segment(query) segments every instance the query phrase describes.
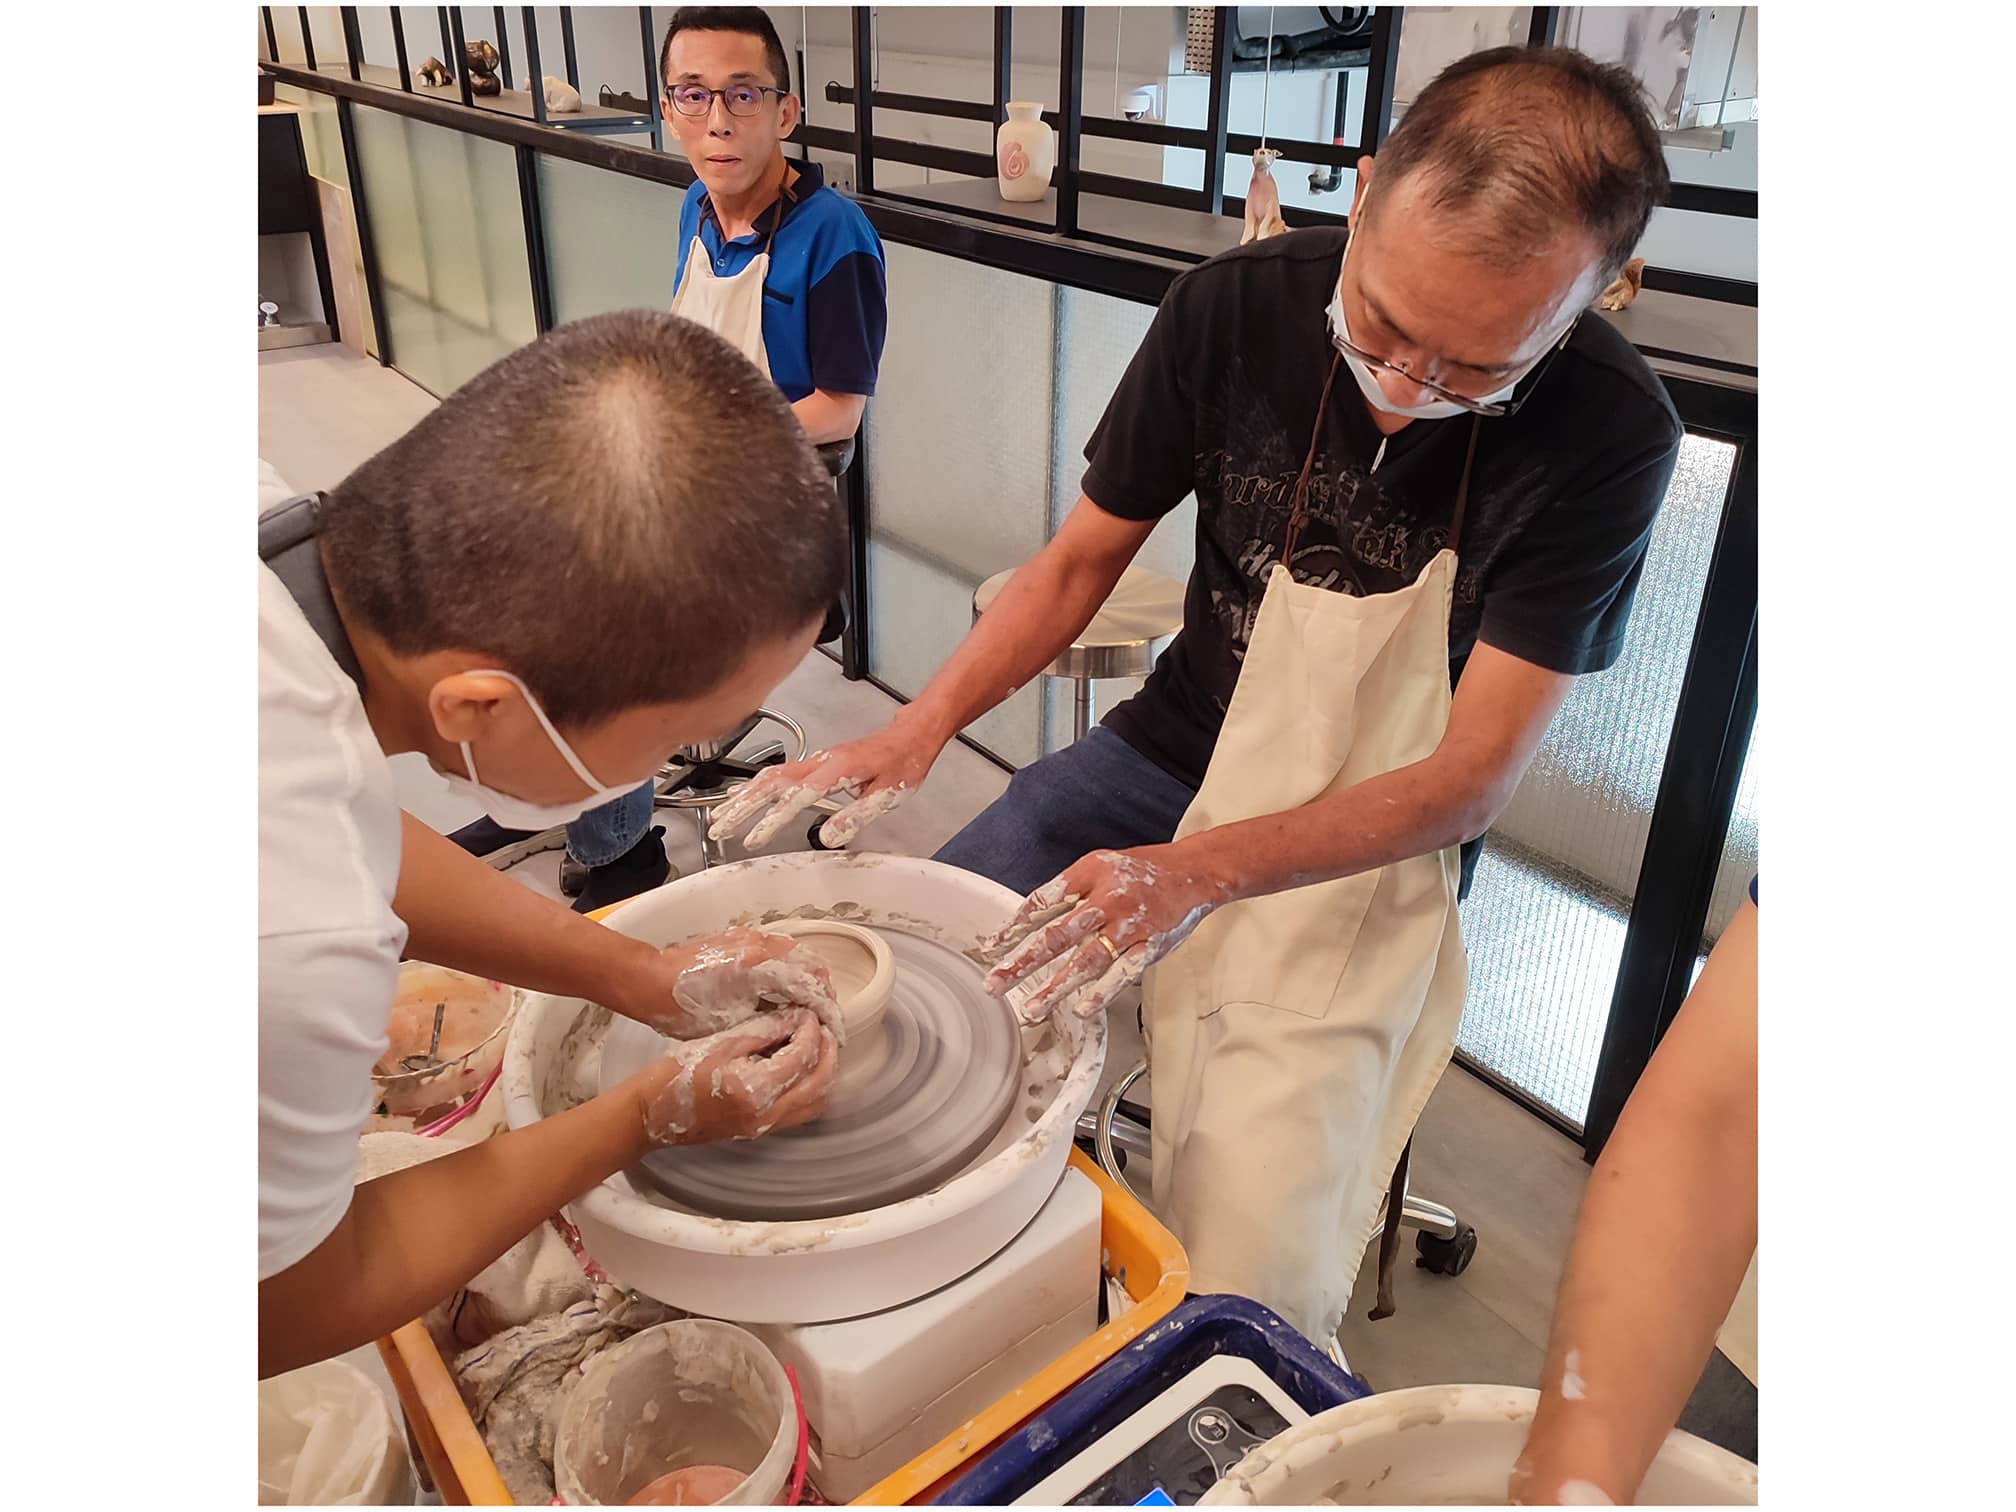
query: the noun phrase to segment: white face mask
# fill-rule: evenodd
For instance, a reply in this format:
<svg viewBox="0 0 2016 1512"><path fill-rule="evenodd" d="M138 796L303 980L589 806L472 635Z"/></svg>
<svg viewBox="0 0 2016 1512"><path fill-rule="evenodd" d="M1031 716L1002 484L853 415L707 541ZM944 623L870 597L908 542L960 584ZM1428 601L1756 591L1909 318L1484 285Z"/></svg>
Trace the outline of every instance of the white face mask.
<svg viewBox="0 0 2016 1512"><path fill-rule="evenodd" d="M1375 369L1351 352L1338 348L1339 353L1351 371L1367 402L1380 411L1395 416L1424 420L1454 417L1467 412L1463 406L1439 398L1415 405L1399 405L1387 396ZM1350 248L1355 242L1355 232L1348 241L1338 280L1327 313L1331 330L1356 343L1347 328L1341 296L1342 268L1348 261ZM1516 377L1497 392L1482 397L1480 402L1501 403L1512 396L1520 379Z"/></svg>
<svg viewBox="0 0 2016 1512"><path fill-rule="evenodd" d="M633 791L637 784L611 789L600 784L549 720L542 707L519 677L499 669L488 669L472 675L502 677L518 688L540 725L575 775L591 790L585 797L568 803L543 805L483 786L480 782L470 742L462 741L458 747L468 775L464 777L451 773L441 773L453 790L480 803L493 820L505 828L541 831L569 823L590 809L600 807Z"/></svg>

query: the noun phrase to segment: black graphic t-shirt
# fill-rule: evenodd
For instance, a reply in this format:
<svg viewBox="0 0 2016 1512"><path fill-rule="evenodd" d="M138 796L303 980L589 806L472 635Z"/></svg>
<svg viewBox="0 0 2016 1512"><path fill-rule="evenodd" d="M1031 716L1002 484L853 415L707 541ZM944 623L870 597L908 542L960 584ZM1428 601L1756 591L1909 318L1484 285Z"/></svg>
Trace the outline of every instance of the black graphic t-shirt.
<svg viewBox="0 0 2016 1512"><path fill-rule="evenodd" d="M1196 550L1182 628L1140 692L1102 721L1159 766L1193 787L1200 785L1230 700L1272 563L1278 561L1333 351L1325 316L1339 273L1347 234L1340 228L1308 228L1246 245L1190 270L1173 284L1088 445L1083 490L1102 509L1133 520L1160 518L1194 490L1198 501ZM1639 354L1600 315L1584 314L1565 348L1526 381L1532 393L1513 416L1481 421L1459 556L1450 638L1452 687L1477 640L1553 671L1576 674L1608 668L1619 654L1653 521L1675 463L1682 429L1663 387ZM1472 417L1413 422L1391 438L1374 474L1381 436L1348 369L1340 367L1328 404L1293 569L1296 580L1362 596L1397 590L1411 583L1448 539Z"/></svg>

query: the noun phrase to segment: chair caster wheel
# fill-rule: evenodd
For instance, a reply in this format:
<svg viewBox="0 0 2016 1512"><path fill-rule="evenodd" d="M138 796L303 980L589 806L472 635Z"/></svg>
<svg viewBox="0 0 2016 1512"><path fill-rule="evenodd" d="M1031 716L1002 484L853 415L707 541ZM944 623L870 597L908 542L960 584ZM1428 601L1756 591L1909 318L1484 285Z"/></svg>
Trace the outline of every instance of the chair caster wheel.
<svg viewBox="0 0 2016 1512"><path fill-rule="evenodd" d="M1450 1239L1445 1240L1425 1232L1417 1233L1417 1266L1436 1274L1453 1277L1461 1274L1469 1267L1477 1248L1477 1233L1469 1224L1459 1224L1455 1233Z"/></svg>

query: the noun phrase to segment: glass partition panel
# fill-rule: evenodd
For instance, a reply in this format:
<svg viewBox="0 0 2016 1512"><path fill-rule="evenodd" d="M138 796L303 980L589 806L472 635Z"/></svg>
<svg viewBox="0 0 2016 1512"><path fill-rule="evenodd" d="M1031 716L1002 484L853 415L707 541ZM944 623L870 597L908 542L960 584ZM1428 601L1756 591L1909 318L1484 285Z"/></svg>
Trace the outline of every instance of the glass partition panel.
<svg viewBox="0 0 2016 1512"><path fill-rule="evenodd" d="M904 695L914 697L970 627L972 591L987 577L1027 561L1048 537L1054 445L1055 287L1038 280L907 247L888 244L889 331L877 389L867 419L870 531L870 672ZM1041 691L1032 685L968 732L1011 763L1032 762L1042 750Z"/></svg>
<svg viewBox="0 0 2016 1512"><path fill-rule="evenodd" d="M1491 836L1462 912L1472 975L1458 1047L1478 1065L1579 1126L1587 1110L1655 799L1736 454L1731 443L1689 434L1657 520L1622 657L1613 669L1578 680Z"/></svg>
<svg viewBox="0 0 2016 1512"><path fill-rule="evenodd" d="M535 157L556 324L606 311L633 308L667 309L673 292L680 212L685 191L540 153Z"/></svg>
<svg viewBox="0 0 2016 1512"><path fill-rule="evenodd" d="M393 359L401 371L439 397L447 395L476 373L536 335L515 156L504 144L359 105L353 112L353 127L379 272L380 289Z"/></svg>

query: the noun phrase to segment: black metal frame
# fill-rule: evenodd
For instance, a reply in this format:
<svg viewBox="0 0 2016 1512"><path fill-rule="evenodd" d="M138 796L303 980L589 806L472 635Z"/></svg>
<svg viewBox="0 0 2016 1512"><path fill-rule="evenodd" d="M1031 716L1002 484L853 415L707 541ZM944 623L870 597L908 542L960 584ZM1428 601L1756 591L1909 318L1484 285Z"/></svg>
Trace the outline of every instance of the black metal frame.
<svg viewBox="0 0 2016 1512"><path fill-rule="evenodd" d="M466 108L475 108L467 61L466 41L460 6L439 7L443 31L443 41L450 54L446 61L452 70L457 83L461 104Z"/></svg>
<svg viewBox="0 0 2016 1512"><path fill-rule="evenodd" d="M391 338L354 131L352 99L339 96L336 100L339 135L343 148L366 290L380 365L391 366L394 362Z"/></svg>
<svg viewBox="0 0 2016 1512"><path fill-rule="evenodd" d="M272 6L260 7L268 49L269 61L279 63L280 59L277 41L277 34L272 15Z"/></svg>
<svg viewBox="0 0 2016 1512"><path fill-rule="evenodd" d="M393 33L396 61L402 92L410 92L412 88L411 70L403 24L403 7L395 4L389 8Z"/></svg>
<svg viewBox="0 0 2016 1512"><path fill-rule="evenodd" d="M493 24L497 33L496 47L499 54L500 66L500 76L503 89L511 91L514 87L505 7L496 5L493 9Z"/></svg>
<svg viewBox="0 0 2016 1512"><path fill-rule="evenodd" d="M314 45L309 7L299 6L297 10L303 45L306 66L312 73L318 66Z"/></svg>
<svg viewBox="0 0 2016 1512"><path fill-rule="evenodd" d="M1365 104L1360 119L1358 153L1375 153L1390 131L1403 15L1403 8L1382 6L1375 11L1368 69Z"/></svg>
<svg viewBox="0 0 2016 1512"><path fill-rule="evenodd" d="M855 162L855 193L860 196L875 193L873 165L875 157L872 119L875 94L873 76L873 10L868 7L856 6L852 18L852 63L855 81L853 91L854 128L852 133Z"/></svg>
<svg viewBox="0 0 2016 1512"><path fill-rule="evenodd" d="M1527 42L1529 46L1552 46L1557 39L1560 16L1560 7L1532 7Z"/></svg>
<svg viewBox="0 0 2016 1512"><path fill-rule="evenodd" d="M538 41L536 11L534 7L522 7L521 20L526 40L528 76L528 89L532 99L535 122L542 126L548 124L547 107Z"/></svg>
<svg viewBox="0 0 2016 1512"><path fill-rule="evenodd" d="M1051 182L1056 202L1056 231L1067 237L1079 233L1080 165L1084 119L1082 102L1085 35L1085 7L1063 6L1060 43L1060 117L1057 159Z"/></svg>
<svg viewBox="0 0 2016 1512"><path fill-rule="evenodd" d="M992 122L997 126L1007 121L1006 108L1013 91L1012 77L1013 37L1012 6L996 6L994 10L994 28L992 70L993 78L993 103Z"/></svg>
<svg viewBox="0 0 2016 1512"><path fill-rule="evenodd" d="M543 210L534 148L521 144L514 147L527 252L529 276L536 331L543 336L556 325L550 270L544 241Z"/></svg>
<svg viewBox="0 0 2016 1512"><path fill-rule="evenodd" d="M342 25L350 78L354 81L361 78L361 67L363 60L363 48L360 26L356 7L340 7L339 12Z"/></svg>
<svg viewBox="0 0 2016 1512"><path fill-rule="evenodd" d="M664 125L661 102L663 90L658 63L652 19L652 9L649 5L639 8L645 63L646 92L649 108L650 129L654 150L662 153L664 149Z"/></svg>
<svg viewBox="0 0 2016 1512"><path fill-rule="evenodd" d="M1587 1160L1597 1159L1628 1097L1688 992L1726 842L1757 704L1758 515L1757 406L1755 393L1670 376L1664 381L1690 431L1734 443L1737 452L1657 794L1592 1095L1582 1134Z"/></svg>
<svg viewBox="0 0 2016 1512"><path fill-rule="evenodd" d="M560 7L564 60L566 75L570 86L579 92L580 86L578 62L572 17L572 7Z"/></svg>

